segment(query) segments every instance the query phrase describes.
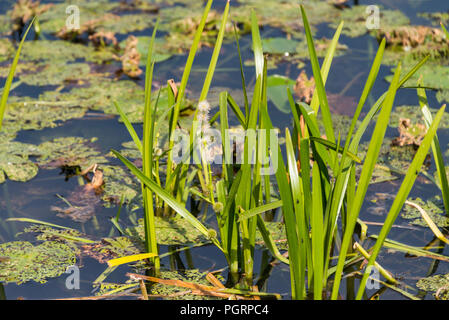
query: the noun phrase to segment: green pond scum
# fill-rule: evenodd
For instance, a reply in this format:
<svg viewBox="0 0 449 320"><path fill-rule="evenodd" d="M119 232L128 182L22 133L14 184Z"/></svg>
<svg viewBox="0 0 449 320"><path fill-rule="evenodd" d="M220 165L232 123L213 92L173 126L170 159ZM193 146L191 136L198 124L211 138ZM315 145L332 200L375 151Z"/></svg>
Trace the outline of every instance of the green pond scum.
<svg viewBox="0 0 449 320"><path fill-rule="evenodd" d="M370 6L351 0L238 0L234 1L148 0L6 0L0 6L0 238L0 298L45 299L49 298L202 300L233 299L449 299L449 149L449 117L443 106L449 101L449 33L449 6L439 1L376 1ZM81 268L82 290L67 292L67 269ZM180 162L177 145L180 132L194 162ZM262 162L265 156L277 160L275 173L261 174L271 163ZM228 144L225 139L236 132L243 144ZM30 288L43 285L48 292L37 295ZM276 134L278 145L265 146ZM419 255L415 268L409 260Z"/></svg>

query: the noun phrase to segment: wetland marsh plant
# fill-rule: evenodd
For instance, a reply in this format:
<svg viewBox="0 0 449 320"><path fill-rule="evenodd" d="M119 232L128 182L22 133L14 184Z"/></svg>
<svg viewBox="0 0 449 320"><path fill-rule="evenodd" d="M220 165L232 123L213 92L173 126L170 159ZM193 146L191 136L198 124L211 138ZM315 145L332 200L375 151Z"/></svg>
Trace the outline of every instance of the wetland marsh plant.
<svg viewBox="0 0 449 320"><path fill-rule="evenodd" d="M362 299L370 271L375 266L390 283L398 282L375 261L393 224L403 206L431 146L444 111L444 106L438 112L433 120L428 118L427 129L373 248L367 251L352 238L385 134L397 91L409 80L427 60L428 56L418 63L401 79L401 65L398 65L388 90L374 104L357 129L358 120L378 74L386 43L382 39L346 137L335 133L325 89L325 85L343 27L343 22L338 27L320 68L311 31L304 8L301 9L311 64L316 86L308 104L294 101L288 84L285 88L294 121L293 134L286 128L286 164L280 147L270 148L266 142L274 129L268 112L267 79L267 61L264 57L257 19L254 11L251 18L256 79L251 105L249 102L242 69L242 86L245 98L244 113L228 92L221 92L218 112L209 122L217 121L222 135L222 173L214 178L210 164L203 159L192 168L203 190L199 192L189 184L192 180L186 180L191 166L187 163L173 164L173 140L169 144L164 188L154 165L152 171L145 167L154 152L150 140L145 140L145 131L151 135L154 121L147 113L154 112L147 103L143 146L130 125L125 122L137 146L150 158L144 158L143 172L116 151L113 151L142 182L146 193L146 217L154 193L165 205L186 219L226 255L233 286L238 284L247 289L252 287L255 235L258 228L272 255L290 266L292 299L338 299L343 268L361 259L368 259L356 299ZM224 160L232 156L226 129L228 129L228 105L235 114L244 130L265 129L265 133L251 140L247 135L244 141L243 163L238 167ZM178 121L180 102L187 86L188 77L203 25L200 23L189 55L180 88L168 91L170 106L174 106L170 114L170 134L171 137ZM288 241L288 260L279 252L261 214L281 207ZM205 226L185 208L188 194L196 194L215 210L219 234ZM198 105L205 103L223 37L223 30L229 10L228 2ZM274 171L280 198L272 198L270 175L263 175L261 169L267 169L271 165L262 159L263 151L279 161ZM376 114L379 113L364 162L357 156L360 140ZM195 144L196 120L190 133L190 151ZM317 118L320 110L324 127L324 139ZM360 176L356 175L356 164L363 164ZM204 21L212 1L208 2L203 16ZM202 107L195 114L194 121L201 117ZM336 253L336 265L331 265ZM238 52L241 60L236 34Z"/></svg>

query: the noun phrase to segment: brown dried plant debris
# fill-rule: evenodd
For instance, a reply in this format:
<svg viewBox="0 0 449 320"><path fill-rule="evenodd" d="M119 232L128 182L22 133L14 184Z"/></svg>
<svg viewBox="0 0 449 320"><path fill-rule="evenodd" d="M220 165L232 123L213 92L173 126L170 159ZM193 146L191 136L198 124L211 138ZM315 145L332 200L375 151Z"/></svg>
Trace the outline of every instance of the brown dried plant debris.
<svg viewBox="0 0 449 320"><path fill-rule="evenodd" d="M309 80L306 73L303 69L297 78L295 86L294 87L294 91L298 98L299 98L303 101L309 105L311 101L314 93L315 87L315 81L313 75Z"/></svg>
<svg viewBox="0 0 449 320"><path fill-rule="evenodd" d="M393 145L398 146L403 146L410 145L419 146L424 138L427 132L427 127L423 124L412 124L411 120L409 119L400 118L398 129L399 133L399 137L395 138L392 142Z"/></svg>
<svg viewBox="0 0 449 320"><path fill-rule="evenodd" d="M102 24L106 21L114 20L117 21L121 18L117 15L109 13L100 18L87 21L80 26L80 28L76 29L69 28L65 26L58 32L56 34L57 37L64 40L75 41L82 41L83 37L87 37L87 40L91 41L95 47L103 47L107 45L111 45L118 50L118 42L113 32L107 32L102 29L100 29Z"/></svg>
<svg viewBox="0 0 449 320"><path fill-rule="evenodd" d="M142 70L139 68L140 60L141 56L137 49L138 40L139 39L132 35L127 38L126 44L125 51L123 55L120 59L122 62L122 71L127 75L132 78L138 78L142 74Z"/></svg>
<svg viewBox="0 0 449 320"><path fill-rule="evenodd" d="M396 46L401 46L405 48L415 48L426 43L447 44L447 40L442 30L435 28L424 26L404 26L388 29L389 28L380 30L378 36L386 38L387 45Z"/></svg>
<svg viewBox="0 0 449 320"><path fill-rule="evenodd" d="M83 223L91 219L95 212L96 207L101 203L101 195L103 191L103 172L96 167L96 165L86 171L83 176L88 182L88 183L76 189L75 191L71 192L67 199L60 197L68 205L65 207L51 206L52 211L58 212L57 216L62 217L70 217L72 220ZM87 175L91 169L93 172L93 176L91 180Z"/></svg>
<svg viewBox="0 0 449 320"><path fill-rule="evenodd" d="M36 16L38 16L47 11L54 5L50 4L41 5L40 1L28 0L18 0L14 5L13 10L11 14L11 17L13 21L13 29L16 31L20 31L25 25L29 21Z"/></svg>

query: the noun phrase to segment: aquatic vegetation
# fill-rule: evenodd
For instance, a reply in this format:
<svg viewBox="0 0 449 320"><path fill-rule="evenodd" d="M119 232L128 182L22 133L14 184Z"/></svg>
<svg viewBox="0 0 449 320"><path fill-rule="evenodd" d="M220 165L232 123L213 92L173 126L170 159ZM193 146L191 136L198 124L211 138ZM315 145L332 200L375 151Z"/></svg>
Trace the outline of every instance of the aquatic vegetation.
<svg viewBox="0 0 449 320"><path fill-rule="evenodd" d="M187 221L180 217L177 216L172 218L168 218L155 217L155 228L157 243L160 245L197 245L210 243L210 239L206 237ZM134 235L136 234L142 243L145 241L143 221L139 221L139 225L126 230L127 233Z"/></svg>
<svg viewBox="0 0 449 320"><path fill-rule="evenodd" d="M75 265L76 261L75 254L70 247L63 243L52 241L46 241L38 245L34 245L29 242L18 241L0 244L0 256L6 257L5 261L0 261L1 272L0 273L0 280L6 282L15 282L19 284L29 281L44 283L50 278L58 277L66 271L67 267Z"/></svg>
<svg viewBox="0 0 449 320"><path fill-rule="evenodd" d="M339 24L334 21L338 21L342 20L345 21L345 25L343 29L342 34L352 37L358 37L370 32L366 27L366 24L368 15L366 11L367 7L365 4L343 9L337 19L333 20L330 25L335 29ZM382 33L385 27L392 28L405 26L409 25L410 21L406 15L400 11L396 10L389 10L379 6L380 19L381 23L380 28Z"/></svg>
<svg viewBox="0 0 449 320"><path fill-rule="evenodd" d="M15 270L11 257L0 252L0 282L28 280L42 281L62 274L62 265L89 257L108 266L92 285L99 289L95 295L118 297L180 299L280 297L266 292L271 269L277 268L276 279L289 276L292 299L341 299L346 292L346 299L366 299L365 289L373 266L380 272L379 284L412 299L422 298L405 291L401 280L380 265L391 266L394 251L448 262L437 242L449 243L439 228L448 227L449 196L448 172L436 128L449 126L449 119L443 109L430 109L425 90L436 88L439 101L446 100L447 35L435 28L410 25L408 18L399 11L381 9L381 29L367 31L365 6L342 1L304 0L301 8L295 0L276 1L240 0L232 12L228 1L223 13L212 9L212 1L166 0L99 1L69 0L82 8L80 30L70 30L65 26L69 1L60 0L41 14L35 40L24 42L21 62L11 35L12 18L0 14L0 33L12 38L0 39L0 77L8 77L0 105L2 119L0 157L1 208L10 219L0 220L0 242L14 235L34 236L38 244L19 241L0 245L23 253L31 260L41 255L40 242L65 248L66 253L51 275L44 267L42 276ZM201 246L210 246L227 261L218 278L195 269L190 255L212 250ZM426 246L414 247L387 239L391 228L402 228L426 234L429 227L436 238ZM112 142L120 151L105 152L102 143L111 142L108 132L100 132L100 142L88 134L102 128L103 121L117 121L126 127L130 136ZM81 231L32 220L34 201L48 202L45 213L74 220ZM419 106L395 106L397 92L418 87ZM121 284L104 282L111 272L125 264L140 274L126 274L131 279ZM83 132L69 133L76 121L59 130L66 120L84 118L101 124ZM394 65L388 90L377 98L377 74L385 75L383 65ZM335 71L346 73L352 80L338 94L340 76L330 73L336 56L345 56ZM367 50L357 47L352 50L340 42L341 35L360 38L353 41L367 43ZM416 180L422 189L442 194L432 198L410 193ZM179 133L191 149L180 162L177 137ZM357 60L372 60L371 69L352 74ZM445 297L447 289L441 280L434 289L436 299ZM17 234L16 223L9 227L9 221L36 223ZM333 38L312 39L314 34L328 34L328 26L337 28ZM227 143L229 134L244 138L240 146ZM370 213L385 221L364 221ZM40 170L41 174L27 185L7 181L30 181ZM186 51L186 66L176 65ZM378 225L379 234L372 234L370 225ZM368 77L364 87L359 87L360 77ZM209 68L204 68L204 57L210 57ZM223 141L208 133L219 131ZM245 135L252 130L261 130L257 135ZM7 63L17 52L11 68ZM277 136L277 144L266 146ZM358 89L362 94L358 101L355 96ZM444 128L442 144L447 143ZM372 47L379 40L377 52Z"/></svg>
<svg viewBox="0 0 449 320"><path fill-rule="evenodd" d="M86 108L75 106L75 103L69 104L66 101L53 103L49 101L31 99L27 97L11 97L6 109L4 119L4 123L5 131L10 133L14 132L18 132L22 130L40 130L46 128L54 128L59 126L65 121L72 119L83 117L86 111Z"/></svg>
<svg viewBox="0 0 449 320"><path fill-rule="evenodd" d="M417 282L416 286L422 290L429 292L433 292L433 295L439 300L449 300L449 279L447 274L445 275L436 275L421 279Z"/></svg>
<svg viewBox="0 0 449 320"><path fill-rule="evenodd" d="M408 200L412 202L418 204L421 208L425 210L435 224L439 227L449 227L449 218L445 214L444 209L444 205L442 200L438 195L432 199L425 201L420 198L412 198ZM405 219L412 220L410 224L426 227L428 227L428 225L424 219L419 211L414 207L406 205L401 213L401 217Z"/></svg>
<svg viewBox="0 0 449 320"><path fill-rule="evenodd" d="M427 133L427 129L424 124L412 124L411 119L406 119L400 118L398 129L399 133L399 137L395 138L392 143L395 145L401 146L408 145L412 145L419 146Z"/></svg>
<svg viewBox="0 0 449 320"><path fill-rule="evenodd" d="M105 263L109 260L116 258L130 255L140 253L141 249L136 246L129 238L125 237L118 237L114 238L104 238L99 242L91 244L86 244L82 246L82 250L83 254L92 258L96 260L101 263Z"/></svg>
<svg viewBox="0 0 449 320"><path fill-rule="evenodd" d="M102 156L100 152L90 145L95 139L88 140L80 137L65 137L63 138L56 138L50 141L44 142L39 145L40 156L37 158L37 162L41 167L48 168L71 167L79 167L81 172L95 164L107 163L107 159Z"/></svg>
<svg viewBox="0 0 449 320"><path fill-rule="evenodd" d="M41 5L39 0L35 1L36 0L18 0L15 4L13 8L12 12L10 12L10 16L12 21L14 31L19 31L20 34L25 25L29 22L35 17L38 16L47 11L52 7L52 4L43 4ZM36 24L35 27L37 29Z"/></svg>
<svg viewBox="0 0 449 320"><path fill-rule="evenodd" d="M196 269L193 270L186 270L182 272L172 271L165 270L161 271L160 278L170 280L178 280L192 283L200 285L210 285L209 281L205 278L207 274ZM189 294L176 295L176 293L185 292L186 290L185 288L167 285L158 283L151 287L150 293L155 294L167 296L167 300L177 300L179 299L196 300L198 299L203 300L206 298L204 296Z"/></svg>
<svg viewBox="0 0 449 320"><path fill-rule="evenodd" d="M104 184L102 199L106 202L102 204L108 207L114 204L119 204L121 199L131 208L131 211L141 207L141 199L138 197L140 186L137 179L124 170L124 168L119 166L105 165L101 165L100 167L103 172Z"/></svg>
<svg viewBox="0 0 449 320"><path fill-rule="evenodd" d="M0 152L0 183L5 182L6 178L13 181L19 181L24 182L32 179L38 174L38 167L34 162L29 159L30 156L34 156L40 153L36 146L13 141L3 141Z"/></svg>
<svg viewBox="0 0 449 320"><path fill-rule="evenodd" d="M410 26L392 27L390 26L377 32L378 39L386 38L388 47L385 58L384 63L392 65L401 60L414 60L422 58L428 55L430 56L432 60L447 59L449 55L448 41L443 31L439 29L423 26Z"/></svg>
<svg viewBox="0 0 449 320"><path fill-rule="evenodd" d="M126 41L125 51L122 57L120 58L122 62L122 70L124 73L132 78L138 78L142 74L142 70L139 67L141 57L139 52L137 51L137 47L138 39L131 35Z"/></svg>

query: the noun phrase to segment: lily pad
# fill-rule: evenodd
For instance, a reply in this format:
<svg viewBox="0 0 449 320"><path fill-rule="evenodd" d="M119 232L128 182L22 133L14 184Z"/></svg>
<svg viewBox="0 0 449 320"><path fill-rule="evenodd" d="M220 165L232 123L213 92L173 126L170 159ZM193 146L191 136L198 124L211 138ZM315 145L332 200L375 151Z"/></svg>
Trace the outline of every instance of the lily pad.
<svg viewBox="0 0 449 320"><path fill-rule="evenodd" d="M38 245L34 245L29 242L17 241L0 244L0 256L6 257L5 261L0 263L0 281L7 282L14 282L19 284L30 281L45 283L47 279L57 277L63 274L69 266L75 265L76 261L76 255L69 246L63 243L52 241L47 241Z"/></svg>
<svg viewBox="0 0 449 320"><path fill-rule="evenodd" d="M284 113L291 113L290 105L288 99L287 92L287 88L290 88L291 93L295 90L293 88L296 83L295 81L286 77L279 75L274 75L267 78L267 94L268 98L272 101L276 108Z"/></svg>
<svg viewBox="0 0 449 320"><path fill-rule="evenodd" d="M166 41L162 38L155 38L155 41L153 51L153 55L152 57L155 63L166 61L174 55L164 48ZM135 38L139 39L138 40L137 49L141 56L140 65L145 66L147 61L147 57L149 45L152 37L146 36L140 36ZM125 48L126 41L122 41L120 44L121 49Z"/></svg>
<svg viewBox="0 0 449 320"><path fill-rule="evenodd" d="M295 53L298 46L300 42L296 40L278 37L274 37L276 38L266 38L262 40L263 52L266 53L272 54L276 54Z"/></svg>

